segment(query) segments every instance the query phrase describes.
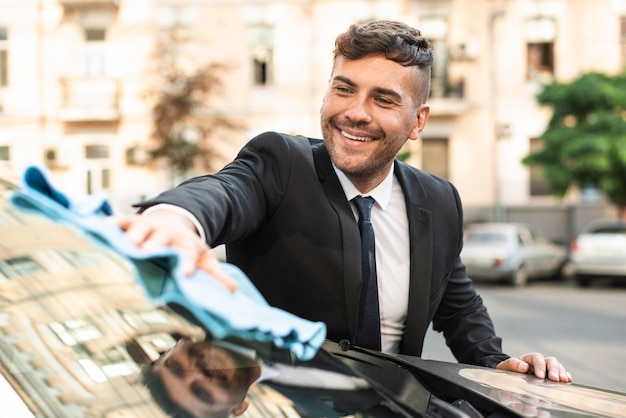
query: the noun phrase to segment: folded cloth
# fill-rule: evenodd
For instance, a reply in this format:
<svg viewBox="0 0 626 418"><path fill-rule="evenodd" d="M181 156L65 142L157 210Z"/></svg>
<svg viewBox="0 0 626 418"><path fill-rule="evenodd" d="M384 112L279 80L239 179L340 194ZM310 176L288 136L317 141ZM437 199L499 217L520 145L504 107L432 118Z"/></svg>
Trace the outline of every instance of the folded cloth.
<svg viewBox="0 0 626 418"><path fill-rule="evenodd" d="M238 289L232 293L202 270L196 270L191 277L186 277L182 271L179 252L174 246L148 252L140 249L127 239L123 231L106 219L113 211L111 206L103 197L89 196L72 199L54 187L49 180L46 169L35 166L27 167L22 178L22 187L11 194L11 202L19 208L40 213L55 221L68 224L93 241L122 255L134 265L136 272L136 279L152 303L157 306L176 304L186 307L215 338L237 337L249 341L270 342L281 348L290 350L300 360L312 359L326 337L325 323L309 321L277 308L271 307L243 272L231 263L221 263L224 270L238 283Z"/></svg>

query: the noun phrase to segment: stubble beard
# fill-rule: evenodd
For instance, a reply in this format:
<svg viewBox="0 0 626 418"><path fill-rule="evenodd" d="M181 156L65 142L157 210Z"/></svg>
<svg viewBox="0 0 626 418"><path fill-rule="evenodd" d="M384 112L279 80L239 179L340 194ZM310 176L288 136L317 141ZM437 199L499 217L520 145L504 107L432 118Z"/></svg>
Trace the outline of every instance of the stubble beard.
<svg viewBox="0 0 626 418"><path fill-rule="evenodd" d="M376 177L385 170L388 163L384 158L377 154L366 157L362 157L357 154L344 151L337 151L335 144L335 137L342 128L348 128L353 127L362 131L362 126L355 124L345 123L340 126L337 122L337 118L333 117L325 120L322 116L321 123L322 135L331 159L334 165L353 181L366 181ZM376 141L383 141L387 140L386 136L383 131L378 131L370 136L377 138Z"/></svg>

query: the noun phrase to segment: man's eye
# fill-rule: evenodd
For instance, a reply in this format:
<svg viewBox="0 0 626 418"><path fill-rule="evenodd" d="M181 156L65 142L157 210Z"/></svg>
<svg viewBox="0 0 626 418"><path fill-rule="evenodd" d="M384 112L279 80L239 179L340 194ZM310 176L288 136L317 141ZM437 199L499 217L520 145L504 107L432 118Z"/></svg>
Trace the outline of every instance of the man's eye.
<svg viewBox="0 0 626 418"><path fill-rule="evenodd" d="M343 93L346 94L351 92L351 90L349 88L341 86L337 86L336 89L339 93Z"/></svg>
<svg viewBox="0 0 626 418"><path fill-rule="evenodd" d="M191 392L198 400L209 403L212 402L212 397L210 393L204 389L201 385L194 383L191 387Z"/></svg>
<svg viewBox="0 0 626 418"><path fill-rule="evenodd" d="M381 104L382 105L389 105L393 104L393 102L383 97L379 97L375 99L377 103Z"/></svg>

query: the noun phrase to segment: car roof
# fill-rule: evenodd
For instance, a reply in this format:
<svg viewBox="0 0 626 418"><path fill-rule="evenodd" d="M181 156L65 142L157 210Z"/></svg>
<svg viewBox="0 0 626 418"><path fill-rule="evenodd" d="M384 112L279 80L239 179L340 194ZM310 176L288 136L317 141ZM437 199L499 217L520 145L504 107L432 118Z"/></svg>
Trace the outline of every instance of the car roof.
<svg viewBox="0 0 626 418"><path fill-rule="evenodd" d="M582 231L584 233L594 231L601 229L605 229L608 233L613 229L620 231L626 229L626 220L617 218L601 218L593 220L584 227Z"/></svg>

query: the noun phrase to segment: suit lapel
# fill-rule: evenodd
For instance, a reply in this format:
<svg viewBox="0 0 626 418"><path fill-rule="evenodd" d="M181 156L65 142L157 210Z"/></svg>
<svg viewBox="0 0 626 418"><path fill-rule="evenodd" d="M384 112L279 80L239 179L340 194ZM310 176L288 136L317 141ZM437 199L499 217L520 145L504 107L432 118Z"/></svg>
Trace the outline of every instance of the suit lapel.
<svg viewBox="0 0 626 418"><path fill-rule="evenodd" d="M411 170L400 164L396 164L395 174L400 184L404 194L407 207L407 213L409 224L410 258L410 277L408 310L404 336L401 348L402 354L421 355L424 338L428 323L428 314L431 285L433 249L433 235L431 217L431 212L422 208L419 202L424 202L427 197L419 181Z"/></svg>
<svg viewBox="0 0 626 418"><path fill-rule="evenodd" d="M428 314L431 285L433 249L433 235L431 217L431 212L423 208L420 203L425 201L427 196L414 172L401 164L396 164L395 174L404 193L409 224L410 256L410 270L409 301L405 331L401 349L403 354L421 355L424 338L428 323ZM333 168L326 148L321 144L312 148L316 172L329 203L337 214L341 228L342 244L344 253L343 260L344 285L347 321L353 337L356 327L356 322L361 279L360 274L360 241L358 227L349 204Z"/></svg>
<svg viewBox="0 0 626 418"><path fill-rule="evenodd" d="M315 167L320 183L329 202L338 217L341 230L343 257L342 255L345 298L347 321L352 337L355 333L358 308L358 296L360 292L361 279L360 266L360 237L358 227L349 203L334 170L326 147L321 144L313 147L313 154ZM338 276L335 280L341 280Z"/></svg>

